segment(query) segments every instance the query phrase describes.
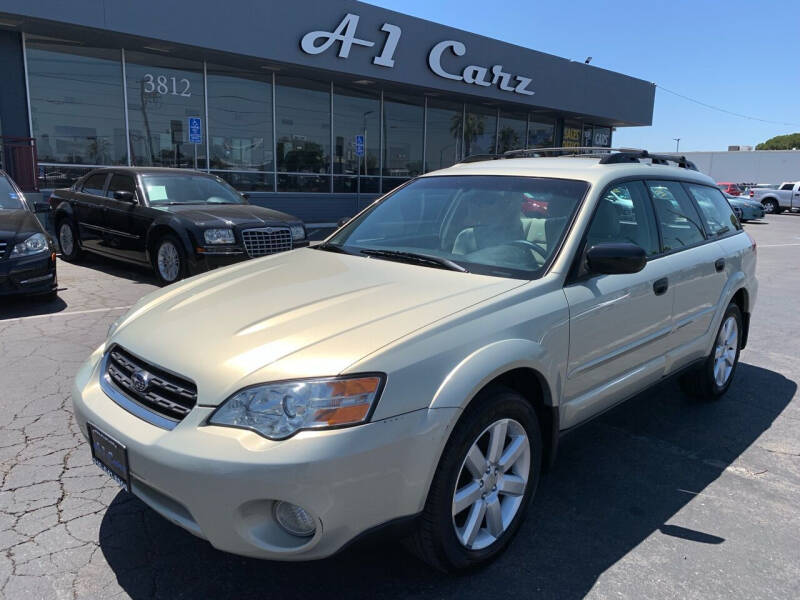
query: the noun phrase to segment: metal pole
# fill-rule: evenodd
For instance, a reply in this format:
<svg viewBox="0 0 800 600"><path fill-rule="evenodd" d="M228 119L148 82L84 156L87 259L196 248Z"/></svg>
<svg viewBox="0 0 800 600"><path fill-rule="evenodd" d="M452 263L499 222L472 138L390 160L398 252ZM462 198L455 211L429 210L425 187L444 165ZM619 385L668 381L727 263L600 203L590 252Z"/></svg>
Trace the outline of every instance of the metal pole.
<svg viewBox="0 0 800 600"><path fill-rule="evenodd" d="M32 119L30 97L29 76L27 56L26 32L22 32L21 37L22 44L23 64L25 79L26 96L28 116L29 134L30 137L34 137L34 134L32 124Z"/></svg>
<svg viewBox="0 0 800 600"><path fill-rule="evenodd" d="M673 138L674 141L676 141L676 152L680 151L679 150L679 145L681 138Z"/></svg>
<svg viewBox="0 0 800 600"><path fill-rule="evenodd" d="M204 94L204 104L205 126L206 165L206 171L210 173L210 162L211 158L210 153L210 139L209 135L210 129L209 119L208 96L207 64L207 63L204 59L203 64ZM197 169L196 158L197 146L195 143L195 170Z"/></svg>
<svg viewBox="0 0 800 600"><path fill-rule="evenodd" d="M130 135L129 116L127 86L126 61L125 50L123 47L121 50L122 72L123 95L125 123L127 163L129 167L133 164L132 155L132 151Z"/></svg>

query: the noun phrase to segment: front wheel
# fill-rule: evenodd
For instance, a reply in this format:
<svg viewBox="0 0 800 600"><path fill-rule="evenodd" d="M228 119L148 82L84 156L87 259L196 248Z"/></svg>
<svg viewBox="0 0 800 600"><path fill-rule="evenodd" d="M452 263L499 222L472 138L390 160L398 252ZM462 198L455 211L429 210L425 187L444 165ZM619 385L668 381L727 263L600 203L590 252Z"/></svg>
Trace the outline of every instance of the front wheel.
<svg viewBox="0 0 800 600"><path fill-rule="evenodd" d="M693 397L704 400L714 400L723 395L729 387L733 378L739 359L742 335L742 314L737 304L731 303L727 308L718 331L711 353L701 366L685 374L680 380L681 386L685 393Z"/></svg>
<svg viewBox="0 0 800 600"><path fill-rule="evenodd" d="M762 204L766 214L777 214L781 212L780 207L777 201L773 199L767 199Z"/></svg>
<svg viewBox="0 0 800 600"><path fill-rule="evenodd" d="M177 282L185 276L186 270L186 262L185 253L179 240L173 235L168 234L158 240L154 246L154 250L152 258L154 269L160 285L165 286Z"/></svg>
<svg viewBox="0 0 800 600"><path fill-rule="evenodd" d="M416 531L408 541L412 551L434 567L446 572L468 569L489 562L506 548L520 527L527 507L537 488L541 470L541 434L536 413L530 402L514 391L503 387L493 387L482 392L467 409L456 426L444 450Z"/></svg>

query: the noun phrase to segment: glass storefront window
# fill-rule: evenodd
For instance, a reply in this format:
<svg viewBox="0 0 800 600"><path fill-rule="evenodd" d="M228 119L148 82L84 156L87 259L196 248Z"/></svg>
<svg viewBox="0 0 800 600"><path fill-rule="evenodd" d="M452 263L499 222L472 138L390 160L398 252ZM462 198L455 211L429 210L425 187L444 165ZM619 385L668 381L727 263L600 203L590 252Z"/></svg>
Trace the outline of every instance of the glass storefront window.
<svg viewBox="0 0 800 600"><path fill-rule="evenodd" d="M423 139L424 101L422 97L418 98L386 94L384 100L383 146L384 150L384 161L383 176L388 177L414 177L422 173L423 161Z"/></svg>
<svg viewBox="0 0 800 600"><path fill-rule="evenodd" d="M565 123L563 131L563 136L562 147L580 147L582 144L583 126L579 123Z"/></svg>
<svg viewBox="0 0 800 600"><path fill-rule="evenodd" d="M463 104L459 103L433 99L428 99L426 133L426 149L425 172L441 169L452 165L462 159L462 146Z"/></svg>
<svg viewBox="0 0 800 600"><path fill-rule="evenodd" d="M609 127L595 126L593 130L593 146L600 147L611 147L611 128Z"/></svg>
<svg viewBox="0 0 800 600"><path fill-rule="evenodd" d="M380 98L378 92L365 92L335 86L333 101L334 153L333 164L333 173L355 175L360 171L362 175L378 175L380 167ZM364 157L356 156L355 138L358 134L364 137ZM359 158L361 163L359 168Z"/></svg>
<svg viewBox="0 0 800 600"><path fill-rule="evenodd" d="M330 84L278 76L276 82L277 169L281 172L330 173L331 139L331 109ZM287 181L292 178L279 179L279 192L282 179ZM286 191L308 191L302 189Z"/></svg>
<svg viewBox="0 0 800 600"><path fill-rule="evenodd" d="M527 148L546 148L555 146L555 142L554 137L555 127L553 122L539 122L532 119L529 124Z"/></svg>
<svg viewBox="0 0 800 600"><path fill-rule="evenodd" d="M210 148L210 169L273 172L272 74L246 71L234 68L207 64L208 129Z"/></svg>
<svg viewBox="0 0 800 600"><path fill-rule="evenodd" d="M133 163L138 166L155 166L193 168L206 168L205 136L200 144L189 144L188 117L198 117L205 122L203 76L203 63L137 52L126 52L126 63L128 114Z"/></svg>
<svg viewBox="0 0 800 600"><path fill-rule="evenodd" d="M506 112L501 110L500 117L498 139L498 153L501 153L512 150L521 149L525 148L527 129L527 115L523 113Z"/></svg>
<svg viewBox="0 0 800 600"><path fill-rule="evenodd" d="M497 113L496 109L474 105L468 105L464 125L464 156L483 154L494 154L496 149Z"/></svg>
<svg viewBox="0 0 800 600"><path fill-rule="evenodd" d="M252 171L216 171L212 170L211 172L223 179L236 189L245 192L253 191L264 192L272 192L274 189L273 181L274 177L273 173L267 173Z"/></svg>
<svg viewBox="0 0 800 600"><path fill-rule="evenodd" d="M127 163L122 76L121 51L88 47L61 40L29 36L26 43L31 114L39 161L66 164L111 165Z"/></svg>
<svg viewBox="0 0 800 600"><path fill-rule="evenodd" d="M331 177L328 175L298 175L279 173L277 183L278 192L294 192L317 193L330 193Z"/></svg>

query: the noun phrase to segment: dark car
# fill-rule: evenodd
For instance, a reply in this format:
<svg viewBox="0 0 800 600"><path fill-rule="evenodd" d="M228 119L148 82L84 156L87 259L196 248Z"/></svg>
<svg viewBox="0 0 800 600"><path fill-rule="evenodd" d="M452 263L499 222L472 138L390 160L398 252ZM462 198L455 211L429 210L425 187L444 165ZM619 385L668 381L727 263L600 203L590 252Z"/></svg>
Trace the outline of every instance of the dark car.
<svg viewBox="0 0 800 600"><path fill-rule="evenodd" d="M55 243L46 232L35 215L33 208L13 181L4 172L0 170L0 296L31 294L56 296L57 285Z"/></svg>
<svg viewBox="0 0 800 600"><path fill-rule="evenodd" d="M243 196L223 180L213 175L182 169L131 167L93 169L71 187L54 191L50 199L58 239L63 258L68 261L76 261L84 250L129 262L152 266L161 284L166 285L191 275L240 261L308 245L303 223L292 215L248 204Z"/></svg>

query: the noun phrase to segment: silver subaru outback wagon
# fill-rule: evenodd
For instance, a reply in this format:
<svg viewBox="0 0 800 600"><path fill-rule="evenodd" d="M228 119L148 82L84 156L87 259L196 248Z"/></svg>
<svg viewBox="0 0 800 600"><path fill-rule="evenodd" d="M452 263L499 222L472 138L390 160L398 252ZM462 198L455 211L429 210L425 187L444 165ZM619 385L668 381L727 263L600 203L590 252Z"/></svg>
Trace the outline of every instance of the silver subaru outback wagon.
<svg viewBox="0 0 800 600"><path fill-rule="evenodd" d="M687 392L704 400L719 398L731 385L756 297L756 249L712 179L693 170L686 160L628 151L583 157L530 157L470 162L425 175L382 197L317 246L258 259L194 277L145 297L111 327L108 337L79 371L73 389L75 415L96 463L125 488L168 519L225 551L267 559L306 560L330 556L360 535L390 523L406 523L409 547L437 568L452 571L479 565L504 550L520 527L544 466L553 458L560 434L675 373Z"/></svg>

